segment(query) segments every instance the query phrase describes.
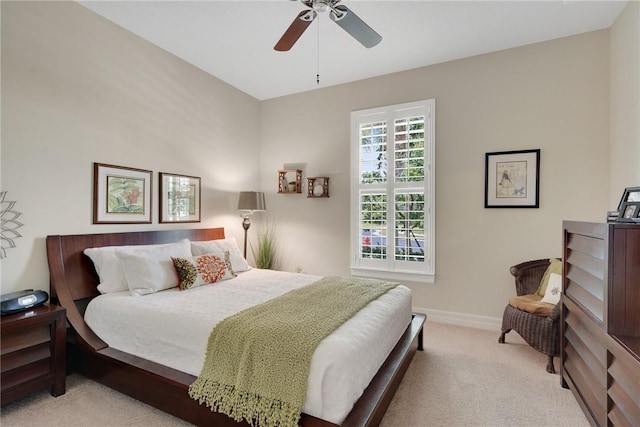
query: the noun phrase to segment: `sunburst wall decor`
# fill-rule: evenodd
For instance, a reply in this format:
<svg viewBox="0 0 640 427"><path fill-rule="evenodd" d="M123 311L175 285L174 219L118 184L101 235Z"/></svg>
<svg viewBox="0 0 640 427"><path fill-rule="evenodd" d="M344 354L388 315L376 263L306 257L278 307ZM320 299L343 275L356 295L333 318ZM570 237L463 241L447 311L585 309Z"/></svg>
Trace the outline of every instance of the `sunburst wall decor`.
<svg viewBox="0 0 640 427"><path fill-rule="evenodd" d="M22 214L14 209L13 208L17 201L5 200L7 193L5 190L0 193L0 259L7 258L6 249L12 248L16 247L14 240L22 236L16 229L24 225L16 219Z"/></svg>

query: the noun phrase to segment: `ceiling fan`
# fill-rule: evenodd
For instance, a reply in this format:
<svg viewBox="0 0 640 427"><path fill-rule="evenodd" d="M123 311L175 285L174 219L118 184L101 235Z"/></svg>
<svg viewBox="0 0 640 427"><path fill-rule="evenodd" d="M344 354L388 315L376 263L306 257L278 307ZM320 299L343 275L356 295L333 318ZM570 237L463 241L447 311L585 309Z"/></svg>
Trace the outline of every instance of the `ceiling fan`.
<svg viewBox="0 0 640 427"><path fill-rule="evenodd" d="M329 15L331 19L364 46L370 48L377 45L383 38L347 7L339 4L341 0L300 0L302 4L308 8L299 13L274 47L275 51L288 51L297 41L308 27L314 20L318 16L318 12L324 12L329 10Z"/></svg>

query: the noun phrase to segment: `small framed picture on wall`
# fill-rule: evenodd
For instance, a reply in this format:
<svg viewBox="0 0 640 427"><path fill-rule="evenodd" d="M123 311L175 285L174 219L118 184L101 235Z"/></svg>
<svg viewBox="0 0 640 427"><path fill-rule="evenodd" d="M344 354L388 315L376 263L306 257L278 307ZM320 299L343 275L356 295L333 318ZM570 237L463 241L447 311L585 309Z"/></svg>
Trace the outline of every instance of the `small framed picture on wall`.
<svg viewBox="0 0 640 427"><path fill-rule="evenodd" d="M540 159L540 149L528 150L485 153L485 208L539 208L539 181Z"/></svg>
<svg viewBox="0 0 640 427"><path fill-rule="evenodd" d="M159 184L160 204L159 208L160 216L159 223L192 222L201 222L200 207L200 203L201 190L199 177L173 174L160 172L159 175L160 186Z"/></svg>
<svg viewBox="0 0 640 427"><path fill-rule="evenodd" d="M151 206L152 198L152 171L134 168L98 163L94 163L93 178L93 224L136 224L152 222Z"/></svg>

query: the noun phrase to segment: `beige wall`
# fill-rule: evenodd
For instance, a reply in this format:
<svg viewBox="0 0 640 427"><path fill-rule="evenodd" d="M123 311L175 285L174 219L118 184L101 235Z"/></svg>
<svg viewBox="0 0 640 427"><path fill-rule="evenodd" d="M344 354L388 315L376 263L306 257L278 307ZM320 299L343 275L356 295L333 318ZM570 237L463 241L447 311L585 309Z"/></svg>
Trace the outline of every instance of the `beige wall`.
<svg viewBox="0 0 640 427"><path fill-rule="evenodd" d="M259 188L267 192L268 213L256 215L254 222L278 221L286 269L325 274L348 274L349 190L349 115L352 110L430 98L436 98L437 258L436 284L411 284L416 308L467 314L476 322L484 317L495 323L514 288L507 267L524 259L560 255L562 219L601 221L611 204L610 181L619 161L609 158L609 123L618 119L609 107L609 30L600 31L271 100L259 102L127 32L73 2L2 2L2 108L1 183L22 213L22 236L2 264L2 293L27 287L49 289L44 240L46 234L124 231L175 228L158 224L155 205L153 225L91 225L91 168L94 161L142 168L159 171L202 176L203 227L223 225L229 234L240 238L242 231L235 207L238 191ZM483 209L485 152L531 148L542 149L540 209ZM301 164L307 175L331 176L331 198L319 199L276 194L277 170L288 164ZM635 46L625 25L619 24L616 46ZM638 20L632 8L631 28L637 28ZM620 71L612 63L612 75Z"/></svg>
<svg viewBox="0 0 640 427"><path fill-rule="evenodd" d="M331 179L331 197L327 199L310 199L288 195L274 195L279 201L268 213L277 217L286 240L287 268L327 274L349 274L349 140L350 112L354 110L430 98L436 98L436 284L412 283L415 307L499 318L507 300L515 291L508 267L523 260L561 255L561 226L564 219L602 221L608 208L609 157L609 36L605 30L446 63L330 88L262 102L261 163L263 190L274 194L277 171L285 163L306 163L306 175L328 175ZM484 209L484 156L486 152L541 148L540 209Z"/></svg>
<svg viewBox="0 0 640 427"><path fill-rule="evenodd" d="M202 180L202 226L227 225L228 233L240 237L242 232L235 209L238 191L257 187L259 101L239 91L113 24L74 2L2 2L2 188L17 205L24 226L17 230L24 236L15 240L17 247L7 251L8 257L2 261L2 293L28 288L48 289L48 272L45 249L45 235L179 228L171 225L159 225L157 211L157 172L166 172L199 176ZM153 225L92 225L92 162L98 162L154 170Z"/></svg>
<svg viewBox="0 0 640 427"><path fill-rule="evenodd" d="M611 124L610 134L611 146L611 160L610 205L611 209L616 208L625 187L640 186L640 2L631 0L616 20L610 31L611 45L610 55L611 69L611 106L610 110Z"/></svg>

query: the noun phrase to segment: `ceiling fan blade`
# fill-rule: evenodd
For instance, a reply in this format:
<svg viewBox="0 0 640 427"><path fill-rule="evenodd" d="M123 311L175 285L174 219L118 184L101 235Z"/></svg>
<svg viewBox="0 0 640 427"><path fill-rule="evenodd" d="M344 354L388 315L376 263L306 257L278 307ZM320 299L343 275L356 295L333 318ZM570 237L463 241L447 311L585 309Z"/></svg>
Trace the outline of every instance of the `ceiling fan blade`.
<svg viewBox="0 0 640 427"><path fill-rule="evenodd" d="M289 51L317 16L316 12L312 10L305 10L300 12L273 48L277 51Z"/></svg>
<svg viewBox="0 0 640 427"><path fill-rule="evenodd" d="M348 8L343 5L337 5L332 10L329 17L364 46L368 48L376 46L383 38Z"/></svg>

